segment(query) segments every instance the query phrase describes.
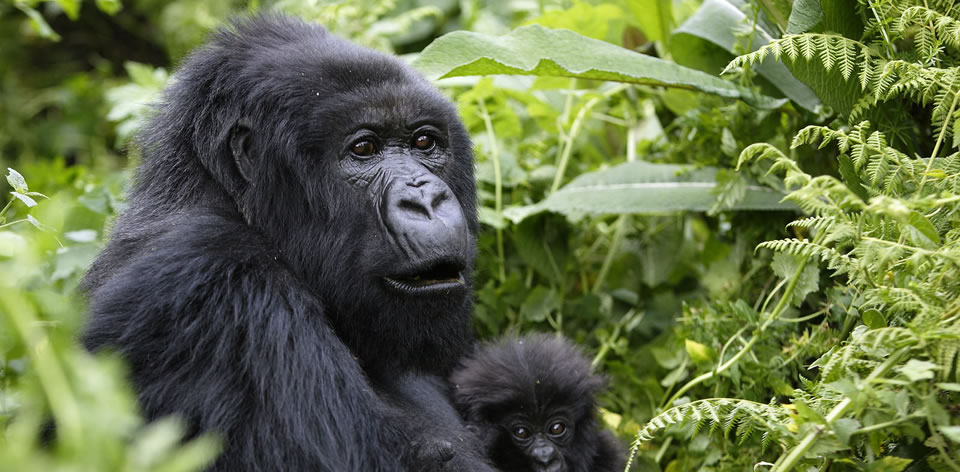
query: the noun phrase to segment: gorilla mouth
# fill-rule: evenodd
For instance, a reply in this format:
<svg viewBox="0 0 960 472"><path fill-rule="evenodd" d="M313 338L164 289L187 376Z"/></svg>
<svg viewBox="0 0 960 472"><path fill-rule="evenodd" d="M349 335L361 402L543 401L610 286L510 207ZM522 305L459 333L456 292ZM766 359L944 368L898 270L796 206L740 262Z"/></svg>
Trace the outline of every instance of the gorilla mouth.
<svg viewBox="0 0 960 472"><path fill-rule="evenodd" d="M398 274L384 277L387 286L396 291L407 294L420 295L427 295L441 293L448 293L453 290L465 287L465 281L462 272L465 268L465 264L451 260L441 260L415 266Z"/></svg>

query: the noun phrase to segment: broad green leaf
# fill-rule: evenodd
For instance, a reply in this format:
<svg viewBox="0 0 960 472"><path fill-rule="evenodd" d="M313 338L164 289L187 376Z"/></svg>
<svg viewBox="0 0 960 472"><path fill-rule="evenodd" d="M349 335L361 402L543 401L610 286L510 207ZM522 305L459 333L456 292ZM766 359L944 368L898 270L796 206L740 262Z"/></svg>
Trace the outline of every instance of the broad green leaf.
<svg viewBox="0 0 960 472"><path fill-rule="evenodd" d="M886 456L868 465L865 470L869 472L901 472L913 461L910 459L892 456Z"/></svg>
<svg viewBox="0 0 960 472"><path fill-rule="evenodd" d="M804 265L794 289L791 300L794 306L800 306L808 294L819 290L819 267L815 264L808 263ZM773 257L771 267L778 276L788 280L793 278L800 266L802 258L786 253L776 253Z"/></svg>
<svg viewBox="0 0 960 472"><path fill-rule="evenodd" d="M715 176L719 169L708 167L694 169L686 166L635 161L618 165L604 170L581 175L555 193L535 205L507 208L503 215L517 223L531 215L545 211L567 214L580 212L610 214L661 213L675 211L707 211L717 198L713 191L716 185ZM792 203L781 202L783 194L772 189L751 183L747 185L743 199L731 206L730 210L796 210Z"/></svg>
<svg viewBox="0 0 960 472"><path fill-rule="evenodd" d="M960 392L960 383L947 382L941 383L936 384L937 388L948 391L956 392Z"/></svg>
<svg viewBox="0 0 960 472"><path fill-rule="evenodd" d="M912 382L930 379L934 378L934 371L938 366L933 362L911 359L904 365L897 369Z"/></svg>
<svg viewBox="0 0 960 472"><path fill-rule="evenodd" d="M746 43L739 29L747 20L744 12L725 0L706 0L694 15L676 29L670 39L671 52L678 63L704 70L709 73L719 73L733 57L741 52L737 47ZM768 82L767 88L774 87L800 106L811 111L821 104L812 90L795 78L781 62L765 61L755 66L755 70ZM754 31L750 43L755 50L769 43L773 37L759 25Z"/></svg>
<svg viewBox="0 0 960 472"><path fill-rule="evenodd" d="M886 321L884 317L880 311L876 309L869 309L864 311L861 315L862 320L866 325L872 329L877 329L882 328L887 326Z"/></svg>
<svg viewBox="0 0 960 472"><path fill-rule="evenodd" d="M907 219L904 223L903 227L909 240L914 244L921 247L929 249L935 249L939 247L941 241L938 232L931 222L923 215L916 211L911 211Z"/></svg>
<svg viewBox="0 0 960 472"><path fill-rule="evenodd" d="M784 101L761 95L712 75L657 58L638 53L601 41L585 37L568 30L552 30L536 24L519 28L506 35L494 36L464 31L449 33L435 40L413 61L413 65L429 78L435 79L471 75L524 75L570 77L669 87L700 91L731 98L740 98L760 108L777 108Z"/></svg>
<svg viewBox="0 0 960 472"><path fill-rule="evenodd" d="M823 32L837 32L850 39L860 39L864 30L864 26L858 13L856 3L848 0L820 0L820 4L823 14Z"/></svg>
<svg viewBox="0 0 960 472"><path fill-rule="evenodd" d="M793 3L793 7L790 14L786 31L787 34L796 34L810 31L816 25L823 20L823 12L820 4L820 0L797 0Z"/></svg>
<svg viewBox="0 0 960 472"><path fill-rule="evenodd" d="M15 170L11 168L8 168L8 174L6 177L6 179L9 184L14 190L14 191L26 194L28 191L28 187L26 182L23 176Z"/></svg>
<svg viewBox="0 0 960 472"><path fill-rule="evenodd" d="M649 41L662 41L673 28L674 21L672 7L672 2L669 0L628 0L627 5L631 14L631 21L636 22L640 29Z"/></svg>
<svg viewBox="0 0 960 472"><path fill-rule="evenodd" d="M585 2L576 2L567 10L549 10L542 16L536 19L534 23L553 29L568 29L590 38L607 41L619 40L625 25L627 16L621 8L615 4L603 3L595 5Z"/></svg>

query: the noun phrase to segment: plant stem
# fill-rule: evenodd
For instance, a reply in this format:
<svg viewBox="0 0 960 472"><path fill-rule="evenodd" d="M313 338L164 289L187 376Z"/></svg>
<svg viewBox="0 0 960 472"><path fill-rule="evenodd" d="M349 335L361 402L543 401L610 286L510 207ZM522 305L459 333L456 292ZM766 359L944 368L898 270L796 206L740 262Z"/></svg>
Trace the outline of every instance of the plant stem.
<svg viewBox="0 0 960 472"><path fill-rule="evenodd" d="M929 173L933 168L934 160L938 154L947 130L947 125L953 121L948 119L944 121L939 134L933 151L930 156L929 161L919 184L916 194L920 195ZM955 92L948 114L945 116L952 116L956 107L960 93Z"/></svg>
<svg viewBox="0 0 960 472"><path fill-rule="evenodd" d="M20 223L26 222L29 220L25 219L18 219L20 220L15 220L11 222L4 224L0 225L0 228L4 228Z"/></svg>
<svg viewBox="0 0 960 472"><path fill-rule="evenodd" d="M499 151L497 144L495 131L493 127L491 118L485 106L483 99L477 100L486 129L490 143L490 156L494 169L495 191L495 212L499 222L503 220L502 195L502 178ZM496 231L497 254L499 269L498 275L501 284L505 282L506 278L505 271L505 259L503 239L503 230L497 226Z"/></svg>
<svg viewBox="0 0 960 472"><path fill-rule="evenodd" d="M6 221L5 220L5 216L4 216L7 211L11 206L15 199L11 198L6 204L0 212L0 222Z"/></svg>
<svg viewBox="0 0 960 472"><path fill-rule="evenodd" d="M588 114L596 104L600 103L601 99L606 99L628 88L630 84L622 84L602 94L601 96L592 98L579 110L569 131L566 135L563 148L557 167L557 170L549 194L555 193L560 187L574 144L574 142Z"/></svg>
<svg viewBox="0 0 960 472"><path fill-rule="evenodd" d="M592 289L592 293L598 293L612 265L613 260L617 253L622 242L630 216L628 215L620 215L614 224L614 233L610 245Z"/></svg>

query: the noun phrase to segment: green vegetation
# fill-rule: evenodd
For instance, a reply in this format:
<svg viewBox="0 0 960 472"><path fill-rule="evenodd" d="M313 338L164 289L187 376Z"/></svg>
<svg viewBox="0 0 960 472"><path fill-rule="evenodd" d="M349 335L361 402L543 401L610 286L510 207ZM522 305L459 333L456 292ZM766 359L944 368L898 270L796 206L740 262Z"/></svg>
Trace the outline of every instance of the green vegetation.
<svg viewBox="0 0 960 472"><path fill-rule="evenodd" d="M357 42L405 55L455 100L476 145L482 228L476 277L476 329L482 337L535 330L562 333L595 352L594 363L612 379L602 418L632 444L633 470L701 471L960 471L960 7L943 0L730 0L660 0L500 2L460 1L158 1L0 0L0 166L7 177L0 229L0 470L195 470L216 454L216 438L205 436L183 444L181 427L173 418L144 426L119 360L87 354L74 342L85 312L75 287L123 204L123 190L138 156L127 145L180 57L233 12L279 9L322 23ZM40 439L51 417L59 424L56 443L44 447Z"/></svg>

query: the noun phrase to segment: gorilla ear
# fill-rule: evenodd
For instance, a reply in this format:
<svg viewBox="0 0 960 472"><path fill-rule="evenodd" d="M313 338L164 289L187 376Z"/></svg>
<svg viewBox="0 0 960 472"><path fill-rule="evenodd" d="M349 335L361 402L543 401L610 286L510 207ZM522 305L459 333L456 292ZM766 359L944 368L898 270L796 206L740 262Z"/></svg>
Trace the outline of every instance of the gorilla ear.
<svg viewBox="0 0 960 472"><path fill-rule="evenodd" d="M230 131L229 136L229 142L231 151L236 169L248 184L252 181L253 162L249 154L251 127L247 120L239 120Z"/></svg>

